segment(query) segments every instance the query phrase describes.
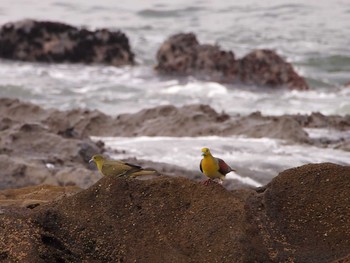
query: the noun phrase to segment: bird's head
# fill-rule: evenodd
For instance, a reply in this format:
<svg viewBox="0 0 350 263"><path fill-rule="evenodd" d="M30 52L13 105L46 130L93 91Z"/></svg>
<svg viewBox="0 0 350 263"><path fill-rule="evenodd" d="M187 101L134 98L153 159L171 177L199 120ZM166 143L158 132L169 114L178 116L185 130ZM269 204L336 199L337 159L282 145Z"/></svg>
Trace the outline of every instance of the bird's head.
<svg viewBox="0 0 350 263"><path fill-rule="evenodd" d="M201 152L202 150L202 156L207 156L211 154L209 148L202 148Z"/></svg>
<svg viewBox="0 0 350 263"><path fill-rule="evenodd" d="M99 164L103 162L105 159L106 158L102 155L98 154L94 155L93 155L91 159L90 158L89 163L94 162L95 164Z"/></svg>

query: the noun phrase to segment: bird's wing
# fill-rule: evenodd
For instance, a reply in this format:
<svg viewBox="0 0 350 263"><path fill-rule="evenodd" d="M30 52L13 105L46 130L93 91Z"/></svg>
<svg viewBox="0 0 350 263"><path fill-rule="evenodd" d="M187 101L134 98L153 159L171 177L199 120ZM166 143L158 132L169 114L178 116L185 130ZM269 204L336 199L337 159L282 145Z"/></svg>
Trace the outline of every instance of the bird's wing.
<svg viewBox="0 0 350 263"><path fill-rule="evenodd" d="M203 173L202 164L203 159L202 161L201 159L199 167L201 172Z"/></svg>
<svg viewBox="0 0 350 263"><path fill-rule="evenodd" d="M142 167L138 165L132 164L125 162L121 162L124 164L133 168L142 169Z"/></svg>
<svg viewBox="0 0 350 263"><path fill-rule="evenodd" d="M111 161L107 161L103 164L102 168L102 172L104 175L113 176L119 176L126 175L133 172L141 170L141 167L136 165L130 165L130 164L119 161L113 161L115 160Z"/></svg>
<svg viewBox="0 0 350 263"><path fill-rule="evenodd" d="M224 175L225 175L230 172L233 171L234 171L226 162L219 158L216 158L218 162L219 168L219 172Z"/></svg>

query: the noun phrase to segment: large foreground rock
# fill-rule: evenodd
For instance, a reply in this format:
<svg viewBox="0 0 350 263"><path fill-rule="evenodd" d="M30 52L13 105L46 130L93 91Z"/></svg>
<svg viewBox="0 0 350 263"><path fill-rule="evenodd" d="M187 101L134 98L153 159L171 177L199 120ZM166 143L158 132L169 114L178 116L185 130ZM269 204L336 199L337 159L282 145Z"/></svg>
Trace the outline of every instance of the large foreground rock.
<svg viewBox="0 0 350 263"><path fill-rule="evenodd" d="M245 56L241 59L236 59L232 51L225 51L216 46L204 44L200 44L193 33L184 34L184 32L170 37L162 44L157 53L157 61L156 70L161 73L187 75L195 75L201 78L217 81L226 82L241 82L251 84L276 87L285 86L291 89L305 90L309 88L304 78L298 75L290 63L288 63L275 52L267 49L255 50Z"/></svg>
<svg viewBox="0 0 350 263"><path fill-rule="evenodd" d="M93 186L74 195L30 209L26 208L2 207L0 217L0 255L3 262L205 262L339 262L350 258L350 200L349 196L350 182L350 167L326 164L312 164L284 171L264 188L257 190L237 190L230 192L215 183L207 186L181 178L161 177L150 180L143 180L108 177L104 177Z"/></svg>
<svg viewBox="0 0 350 263"><path fill-rule="evenodd" d="M0 27L0 57L8 59L45 62L102 63L117 66L134 64L134 55L131 50L129 45L129 41L125 34L120 31L114 32L104 29L99 29L95 31L90 31L86 29L81 29L62 23L46 21L24 20L18 22L8 23Z"/></svg>
<svg viewBox="0 0 350 263"><path fill-rule="evenodd" d="M350 255L350 199L349 195L350 179L350 167L328 163L322 164L311 164L287 170L275 177L262 194L252 196L248 199L249 211L251 222L256 225L260 240L268 252L271 259L275 262L331 262Z"/></svg>

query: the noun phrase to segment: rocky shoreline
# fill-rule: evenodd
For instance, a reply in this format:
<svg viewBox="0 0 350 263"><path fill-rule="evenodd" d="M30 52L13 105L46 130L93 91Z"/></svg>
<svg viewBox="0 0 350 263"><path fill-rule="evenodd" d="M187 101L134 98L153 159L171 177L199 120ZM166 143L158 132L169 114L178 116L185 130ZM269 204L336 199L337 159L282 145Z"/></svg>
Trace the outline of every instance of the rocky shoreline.
<svg viewBox="0 0 350 263"><path fill-rule="evenodd" d="M84 188L89 187L99 179L100 175L94 171L94 167L88 165L88 161L93 154L106 152L103 142L93 142L89 136L198 136L217 135L221 136L242 135L257 138L265 137L278 139L282 139L291 144L305 144L323 147L338 148L349 152L349 138L344 138L334 141L310 138L304 128L326 128L340 131L349 130L350 126L350 116L327 116L317 113L306 115L264 116L259 113L251 114L247 116L229 116L224 113L218 113L207 105L189 105L178 108L173 106L161 106L145 110L132 114L122 114L115 117L106 115L96 110L90 110L76 109L68 111L61 111L54 109L44 109L36 105L16 99L1 98L0 103L0 136L0 183L1 189L22 187L40 184L46 184L62 186L75 185ZM180 173L189 178L197 180L201 178L200 172L187 171L178 167L148 162L135 159L131 161L146 166L154 166L162 173L176 175ZM183 129L178 129L180 124Z"/></svg>

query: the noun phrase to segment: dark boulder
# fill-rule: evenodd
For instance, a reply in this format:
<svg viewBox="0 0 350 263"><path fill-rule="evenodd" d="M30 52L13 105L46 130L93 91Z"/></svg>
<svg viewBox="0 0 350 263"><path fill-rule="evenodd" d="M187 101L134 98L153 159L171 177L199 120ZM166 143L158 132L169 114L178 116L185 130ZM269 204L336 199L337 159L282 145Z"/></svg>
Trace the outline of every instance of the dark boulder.
<svg viewBox="0 0 350 263"><path fill-rule="evenodd" d="M130 48L129 41L125 34L120 31L113 32L106 29L99 29L95 31L90 31L86 29L81 29L62 23L46 21L23 20L21 21L4 24L0 29L0 57L7 59L20 60L24 61L53 62L88 63L99 63L108 64L116 66L134 64L134 55Z"/></svg>

